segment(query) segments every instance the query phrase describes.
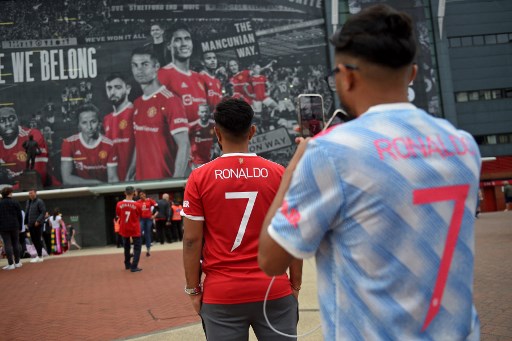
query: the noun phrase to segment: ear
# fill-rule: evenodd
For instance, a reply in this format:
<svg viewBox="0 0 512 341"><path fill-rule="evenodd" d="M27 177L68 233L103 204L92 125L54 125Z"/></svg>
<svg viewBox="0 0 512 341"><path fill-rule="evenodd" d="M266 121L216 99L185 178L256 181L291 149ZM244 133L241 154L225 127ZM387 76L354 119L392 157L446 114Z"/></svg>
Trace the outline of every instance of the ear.
<svg viewBox="0 0 512 341"><path fill-rule="evenodd" d="M352 70L348 69L345 65L341 64L338 64L338 69L339 67L340 73L336 86L345 91L347 91L352 90L355 85L355 72Z"/></svg>
<svg viewBox="0 0 512 341"><path fill-rule="evenodd" d="M408 84L414 81L417 75L418 68L417 64L414 63L412 66L410 77Z"/></svg>
<svg viewBox="0 0 512 341"><path fill-rule="evenodd" d="M249 139L250 141L255 134L256 132L256 127L253 123L253 125L251 125L249 133Z"/></svg>

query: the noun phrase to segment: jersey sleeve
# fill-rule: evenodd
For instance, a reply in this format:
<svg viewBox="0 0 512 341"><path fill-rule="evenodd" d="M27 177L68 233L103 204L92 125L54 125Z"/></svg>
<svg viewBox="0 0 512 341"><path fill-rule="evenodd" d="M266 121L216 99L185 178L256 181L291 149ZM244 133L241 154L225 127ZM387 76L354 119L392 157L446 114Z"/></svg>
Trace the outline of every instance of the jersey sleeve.
<svg viewBox="0 0 512 341"><path fill-rule="evenodd" d="M61 161L73 161L72 156L71 143L66 139L64 139L61 146Z"/></svg>
<svg viewBox="0 0 512 341"><path fill-rule="evenodd" d="M184 107L181 100L176 95L168 99L168 106L170 109L166 111L167 116L167 120L169 124L169 130L172 136L176 134L183 131L188 132L189 123L186 114Z"/></svg>
<svg viewBox="0 0 512 341"><path fill-rule="evenodd" d="M204 212L200 195L195 178L196 172L193 171L189 177L186 186L184 196L183 207L181 212L181 216L185 217L191 220L204 221Z"/></svg>
<svg viewBox="0 0 512 341"><path fill-rule="evenodd" d="M314 256L324 236L332 225L333 220L339 218L340 212L344 202L343 192L337 171L325 152L312 140L309 145L303 157L300 161L293 175L291 183L281 206L274 216L268 229L269 236L296 258L306 258ZM318 164L322 164L322 171L318 172Z"/></svg>

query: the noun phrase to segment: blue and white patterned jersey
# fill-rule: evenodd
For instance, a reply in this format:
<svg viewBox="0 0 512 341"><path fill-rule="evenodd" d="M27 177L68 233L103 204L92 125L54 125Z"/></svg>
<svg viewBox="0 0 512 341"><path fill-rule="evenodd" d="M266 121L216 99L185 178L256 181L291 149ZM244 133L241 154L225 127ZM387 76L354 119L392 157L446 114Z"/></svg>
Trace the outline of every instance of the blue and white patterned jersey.
<svg viewBox="0 0 512 341"><path fill-rule="evenodd" d="M470 134L456 129L446 120L433 117L409 103L377 105L358 118L311 140L293 175L292 181L282 206L273 219L268 229L271 237L296 258L305 258L316 255L319 299L325 340L478 340L480 335L479 321L473 302L474 224L481 160L477 145Z"/></svg>

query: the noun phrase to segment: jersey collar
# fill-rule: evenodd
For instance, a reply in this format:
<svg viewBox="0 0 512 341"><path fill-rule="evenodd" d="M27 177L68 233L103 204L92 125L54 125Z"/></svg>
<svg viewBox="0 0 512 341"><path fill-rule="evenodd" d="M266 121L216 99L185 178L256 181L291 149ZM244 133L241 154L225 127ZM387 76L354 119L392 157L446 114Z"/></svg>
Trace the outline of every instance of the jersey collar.
<svg viewBox="0 0 512 341"><path fill-rule="evenodd" d="M400 103L395 103L381 104L370 107L364 114L371 112L393 111L398 110L411 110L416 109L418 108L414 105L410 103L406 102L398 102Z"/></svg>
<svg viewBox="0 0 512 341"><path fill-rule="evenodd" d="M257 156L257 154L255 153L225 153L227 154L222 154L221 157L225 157L238 156Z"/></svg>

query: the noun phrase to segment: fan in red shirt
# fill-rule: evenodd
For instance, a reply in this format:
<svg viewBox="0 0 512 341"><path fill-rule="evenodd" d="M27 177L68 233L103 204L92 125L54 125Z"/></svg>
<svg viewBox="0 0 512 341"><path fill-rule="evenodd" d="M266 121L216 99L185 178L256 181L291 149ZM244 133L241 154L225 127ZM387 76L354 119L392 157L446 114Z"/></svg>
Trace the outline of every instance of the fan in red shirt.
<svg viewBox="0 0 512 341"><path fill-rule="evenodd" d="M27 155L23 147L23 143L29 139L29 135L33 135L34 139L38 144L42 154L37 155L35 159L35 165L34 169L38 172L41 177L41 182L46 185L47 177L48 151L46 143L42 134L38 129L25 128L19 125L18 115L13 107L2 107L0 110L0 184L13 184L18 176L22 174L26 167Z"/></svg>
<svg viewBox="0 0 512 341"><path fill-rule="evenodd" d="M199 119L191 123L189 127L189 133L191 144L191 153L192 157L191 162L191 169L194 169L210 161L212 148L214 139L214 127L215 123L214 120L210 119L210 114L208 105L204 104L199 107Z"/></svg>
<svg viewBox="0 0 512 341"><path fill-rule="evenodd" d="M224 339L226 335L233 335L229 339L244 338L250 324L260 340L273 339L276 334L268 326L263 317L259 320L263 306L263 300L271 279L260 270L257 261L258 239L264 217L278 189L284 169L279 165L248 152L250 140L257 129L251 122L254 115L252 108L242 100L233 98L222 101L215 110L215 131L224 154L220 157L192 171L186 185L182 214L184 221L183 255L186 280L186 293L190 295L194 309L201 315L208 339ZM268 297L273 303L266 308L269 318L278 330L295 335L297 320L297 301L292 294L292 287L300 288L303 262L297 261L290 266L290 280L286 274L276 278ZM201 253L203 257L202 270L206 276L202 287L199 273ZM229 214L225 213L229 206Z"/></svg>
<svg viewBox="0 0 512 341"><path fill-rule="evenodd" d="M136 160L136 180L158 179L174 177L184 177L188 163L190 148L188 133L188 122L182 104L179 98L159 82L157 78L158 63L157 58L152 51L142 48L138 48L132 52L131 66L134 78L140 84L144 94L134 101L135 112L134 117Z"/></svg>
<svg viewBox="0 0 512 341"><path fill-rule="evenodd" d="M128 99L131 87L127 82L124 76L119 73L112 73L106 80L106 93L113 106L113 112L105 116L103 120L103 127L105 132L105 136L113 142L118 163L118 177L120 181L124 181L133 180L135 170L133 166L130 175L128 173L134 153L135 143L133 128L133 117L134 109L133 105Z"/></svg>
<svg viewBox="0 0 512 341"><path fill-rule="evenodd" d="M124 261L126 270L131 270L131 272L138 272L142 270L138 266L141 250L141 233L139 220L142 212L141 205L133 200L134 189L131 185L125 188L125 199L117 203L116 208L116 214L119 218L119 234L123 237L124 251ZM130 237L133 241L134 248L133 261L130 263L130 250L131 244Z"/></svg>
<svg viewBox="0 0 512 341"><path fill-rule="evenodd" d="M156 212L154 212L158 210L158 205L156 201L151 198L147 198L146 194L144 190L139 190L140 199L137 201L141 206L140 228L144 238L146 247L146 256L149 257L150 255L150 251L152 238L152 234L153 220L156 216Z"/></svg>

